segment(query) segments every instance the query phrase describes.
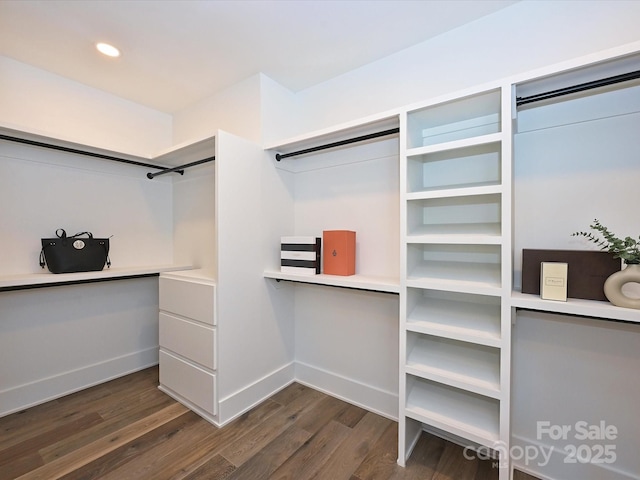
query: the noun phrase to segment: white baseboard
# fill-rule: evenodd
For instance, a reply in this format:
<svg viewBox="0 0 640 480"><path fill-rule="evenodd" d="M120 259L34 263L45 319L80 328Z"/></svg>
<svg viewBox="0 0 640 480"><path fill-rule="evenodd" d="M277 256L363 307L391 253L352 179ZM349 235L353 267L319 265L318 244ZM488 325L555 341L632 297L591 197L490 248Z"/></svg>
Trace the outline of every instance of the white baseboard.
<svg viewBox="0 0 640 480"><path fill-rule="evenodd" d="M136 352L73 370L64 372L32 382L0 391L0 417L58 398L158 364L158 347L154 347Z"/></svg>
<svg viewBox="0 0 640 480"><path fill-rule="evenodd" d="M290 363L236 392L226 397L219 400L217 422L213 422L219 426L223 426L259 404L273 395L294 381L294 364Z"/></svg>
<svg viewBox="0 0 640 480"><path fill-rule="evenodd" d="M397 393L385 391L377 388L304 363L296 362L295 367L295 381L338 398L390 419L398 421L398 397Z"/></svg>

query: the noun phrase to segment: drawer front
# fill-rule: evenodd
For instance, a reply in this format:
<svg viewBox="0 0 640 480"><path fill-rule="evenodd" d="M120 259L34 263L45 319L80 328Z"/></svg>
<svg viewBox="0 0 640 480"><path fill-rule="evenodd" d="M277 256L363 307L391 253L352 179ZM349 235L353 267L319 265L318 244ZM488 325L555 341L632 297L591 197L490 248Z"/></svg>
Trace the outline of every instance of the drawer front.
<svg viewBox="0 0 640 480"><path fill-rule="evenodd" d="M189 281L160 277L159 282L159 305L160 309L215 326L215 286L213 285Z"/></svg>
<svg viewBox="0 0 640 480"><path fill-rule="evenodd" d="M215 390L216 386L215 375L195 365L186 362L160 349L159 358L159 376L160 384L167 387L212 415L216 415L217 411L215 399Z"/></svg>
<svg viewBox="0 0 640 480"><path fill-rule="evenodd" d="M161 347L170 350L199 364L213 370L216 370L215 360L216 330L212 327L203 325L179 318L160 311L159 320L159 343Z"/></svg>

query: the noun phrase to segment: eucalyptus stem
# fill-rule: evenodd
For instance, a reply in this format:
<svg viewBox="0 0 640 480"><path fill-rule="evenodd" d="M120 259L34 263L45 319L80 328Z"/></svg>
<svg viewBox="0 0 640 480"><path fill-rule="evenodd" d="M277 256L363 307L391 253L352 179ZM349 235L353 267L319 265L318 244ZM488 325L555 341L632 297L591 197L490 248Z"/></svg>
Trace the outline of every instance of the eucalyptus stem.
<svg viewBox="0 0 640 480"><path fill-rule="evenodd" d="M623 260L628 264L640 264L640 236L637 240L629 236L622 238L618 237L605 226L596 218L590 228L600 234L602 238L590 232L579 231L572 233L572 236L580 236L585 238L596 245L602 250L613 254L614 258L619 258Z"/></svg>

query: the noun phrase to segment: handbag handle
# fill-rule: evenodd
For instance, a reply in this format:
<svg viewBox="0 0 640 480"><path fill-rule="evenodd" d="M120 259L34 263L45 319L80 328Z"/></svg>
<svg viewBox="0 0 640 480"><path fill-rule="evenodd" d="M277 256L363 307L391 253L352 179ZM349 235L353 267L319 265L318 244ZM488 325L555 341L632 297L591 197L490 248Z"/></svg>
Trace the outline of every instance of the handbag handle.
<svg viewBox="0 0 640 480"><path fill-rule="evenodd" d="M55 231L57 237L62 239L71 238L75 238L79 237L83 235L87 235L89 239L90 238L94 238L93 237L92 233L87 231L85 232L76 233L75 235L68 237L67 236L66 232L64 229L60 228Z"/></svg>

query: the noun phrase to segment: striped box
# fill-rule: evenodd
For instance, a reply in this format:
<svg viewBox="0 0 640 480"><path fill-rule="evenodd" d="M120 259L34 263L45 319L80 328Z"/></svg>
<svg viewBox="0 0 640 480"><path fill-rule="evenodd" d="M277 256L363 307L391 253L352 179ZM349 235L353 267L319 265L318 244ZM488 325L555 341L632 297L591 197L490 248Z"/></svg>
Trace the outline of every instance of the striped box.
<svg viewBox="0 0 640 480"><path fill-rule="evenodd" d="M303 275L312 275L319 274L321 270L321 238L309 236L290 236L286 237L281 237L281 273L293 273Z"/></svg>

